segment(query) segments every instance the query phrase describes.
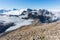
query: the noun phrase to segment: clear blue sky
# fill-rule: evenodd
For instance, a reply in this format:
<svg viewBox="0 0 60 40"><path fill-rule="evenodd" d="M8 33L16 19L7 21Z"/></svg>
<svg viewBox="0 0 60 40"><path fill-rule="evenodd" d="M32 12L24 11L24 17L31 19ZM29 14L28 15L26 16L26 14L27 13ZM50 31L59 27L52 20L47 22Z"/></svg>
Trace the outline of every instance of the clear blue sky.
<svg viewBox="0 0 60 40"><path fill-rule="evenodd" d="M60 6L60 0L0 0L0 8L20 8L18 9L23 8L41 8L45 9L54 8L58 8L59 10Z"/></svg>

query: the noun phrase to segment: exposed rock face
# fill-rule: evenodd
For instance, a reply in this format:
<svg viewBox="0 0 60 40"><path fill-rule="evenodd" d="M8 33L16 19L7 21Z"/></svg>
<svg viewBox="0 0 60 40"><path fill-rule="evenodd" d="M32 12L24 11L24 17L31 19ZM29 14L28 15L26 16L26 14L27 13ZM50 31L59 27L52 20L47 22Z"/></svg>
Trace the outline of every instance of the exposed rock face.
<svg viewBox="0 0 60 40"><path fill-rule="evenodd" d="M58 21L57 20L53 20L54 16L54 14L53 13L46 10L45 9L41 10L42 9L37 10L27 9L27 11L22 11L24 12L20 15L27 15L28 17L26 18L38 19L40 19L40 22L45 23L49 23L54 21Z"/></svg>

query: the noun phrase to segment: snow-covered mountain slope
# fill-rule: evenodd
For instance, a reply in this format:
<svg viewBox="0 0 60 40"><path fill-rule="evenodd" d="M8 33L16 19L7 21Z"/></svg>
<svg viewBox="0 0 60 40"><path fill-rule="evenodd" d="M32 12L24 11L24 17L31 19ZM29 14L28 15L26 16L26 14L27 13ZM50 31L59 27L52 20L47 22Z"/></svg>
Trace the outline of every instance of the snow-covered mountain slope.
<svg viewBox="0 0 60 40"><path fill-rule="evenodd" d="M20 10L13 10L13 11L6 12L1 15L0 15L0 20L2 20L2 21L0 21L1 24L0 26L2 25L4 25L3 28L0 27L1 28L0 30L2 31L4 29L4 32L11 31L11 30L14 30L21 27L21 26L28 25L32 24L32 21L34 21L34 19L39 19L39 22L41 22L41 23L51 23L51 22L55 22L57 21L60 20L60 16L59 15L60 15L60 13L56 13L56 12L50 12L51 11L45 10L45 9L39 9L39 10L36 10L36 9L20 9ZM6 27L6 24L10 25L9 24L12 24L13 23L14 25L11 26L11 25L7 27ZM4 29L5 27L6 29ZM7 23L5 24L5 23ZM0 33L2 33L0 32ZM4 24L5 24L5 25Z"/></svg>
<svg viewBox="0 0 60 40"><path fill-rule="evenodd" d="M32 23L31 22L34 20L30 19L26 20L21 18L22 17L11 17L4 15L6 16L0 16L0 20L2 20L0 23L5 23L3 24L1 24L0 27L0 34L3 29L5 32L17 29L18 28L19 28L24 25L28 25ZM8 23L14 23L14 25L10 26L8 26L8 28L4 30L3 28L7 28L6 27L7 24L11 25ZM4 25L2 29L1 25ZM4 21L5 22L3 22L3 21Z"/></svg>
<svg viewBox="0 0 60 40"><path fill-rule="evenodd" d="M5 30L5 32L13 30L21 27L22 26L32 24L30 23L34 20L30 19L26 20L21 18L26 16L28 15L23 16L22 14L22 16L18 16L19 15L25 10L26 11L25 9L20 9L22 10L15 10L7 12L0 14L0 33L4 32ZM14 23L13 24L15 25L10 26L10 24ZM16 17L17 15L18 17ZM8 26L8 27L7 28L7 26ZM2 32L2 30L3 30L3 31Z"/></svg>

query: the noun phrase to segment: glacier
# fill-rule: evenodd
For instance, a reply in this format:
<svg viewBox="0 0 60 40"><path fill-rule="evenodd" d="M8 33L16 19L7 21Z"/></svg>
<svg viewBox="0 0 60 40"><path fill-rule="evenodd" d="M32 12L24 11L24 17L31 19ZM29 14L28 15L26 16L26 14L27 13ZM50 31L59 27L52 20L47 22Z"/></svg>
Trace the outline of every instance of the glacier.
<svg viewBox="0 0 60 40"><path fill-rule="evenodd" d="M16 25L9 27L9 28L5 30L5 32L9 31L14 30L21 27L21 26L33 24L32 23L33 20L32 19L24 20L26 19L21 19L21 17L11 17L4 15L6 16L0 16L0 20L3 20L0 22L5 21L5 24L8 23L12 22Z"/></svg>
<svg viewBox="0 0 60 40"><path fill-rule="evenodd" d="M6 29L5 32L11 31L19 28L25 25L29 25L32 24L32 23L34 20L30 18L29 19L22 19L22 18L28 17L28 14L26 12L25 15L21 15L23 13L23 11L27 11L27 9L18 9L18 10L13 10L8 12L5 12L1 14L5 14L3 15L2 16L0 15L0 23L4 23L5 25L9 23L11 23L11 22L14 23L15 25L14 25ZM52 12L52 17L51 14L45 14L46 11L44 13L45 16L50 17L51 16L51 21L54 21L54 20L60 20L60 12L56 12L56 11L51 11ZM37 16L37 15L41 15L38 13L38 10L37 11L35 10L35 11L32 11L33 13L32 13L33 15ZM33 14L37 12L37 15ZM31 11L30 8L29 11ZM16 17L17 14L17 17ZM5 21L3 22L3 21ZM31 13L31 12L30 12Z"/></svg>

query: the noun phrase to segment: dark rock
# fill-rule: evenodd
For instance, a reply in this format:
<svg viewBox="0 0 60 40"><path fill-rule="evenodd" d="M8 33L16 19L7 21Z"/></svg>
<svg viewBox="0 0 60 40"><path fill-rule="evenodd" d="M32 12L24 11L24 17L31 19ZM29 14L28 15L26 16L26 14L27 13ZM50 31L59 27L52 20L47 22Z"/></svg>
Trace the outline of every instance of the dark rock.
<svg viewBox="0 0 60 40"><path fill-rule="evenodd" d="M14 23L10 22L11 23L5 23L7 24L1 23L0 24L0 33L6 32L5 31L5 30L12 26L14 26Z"/></svg>
<svg viewBox="0 0 60 40"><path fill-rule="evenodd" d="M9 17L19 17L19 15L9 15Z"/></svg>

